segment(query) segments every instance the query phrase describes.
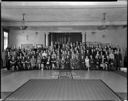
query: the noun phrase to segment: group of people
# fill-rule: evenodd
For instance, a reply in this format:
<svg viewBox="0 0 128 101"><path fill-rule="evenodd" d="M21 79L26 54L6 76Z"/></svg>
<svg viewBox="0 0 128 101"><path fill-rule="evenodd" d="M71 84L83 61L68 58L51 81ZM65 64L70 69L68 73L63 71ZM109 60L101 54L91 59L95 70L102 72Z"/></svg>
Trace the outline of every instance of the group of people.
<svg viewBox="0 0 128 101"><path fill-rule="evenodd" d="M94 69L99 70L120 70L120 68L122 61L122 56L119 48L115 47L113 47L110 45L103 45L99 44L95 45L87 45L86 43L78 42L74 43L68 42L69 43L64 43L62 44L58 43L54 43L54 45L47 48L42 47L38 48L29 49L25 49L17 48L19 49L13 48L7 48L6 51L6 66L8 70L16 71L19 70L32 70L36 69L43 70L56 70L54 69L62 70L66 69L73 70L90 70Z"/></svg>

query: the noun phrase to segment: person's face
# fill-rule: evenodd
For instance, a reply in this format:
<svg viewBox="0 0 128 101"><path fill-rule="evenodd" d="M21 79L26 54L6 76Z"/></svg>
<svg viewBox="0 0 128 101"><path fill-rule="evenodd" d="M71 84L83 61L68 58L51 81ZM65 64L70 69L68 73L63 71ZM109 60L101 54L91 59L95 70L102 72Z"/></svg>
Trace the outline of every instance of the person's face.
<svg viewBox="0 0 128 101"><path fill-rule="evenodd" d="M90 58L92 58L92 55L90 55Z"/></svg>
<svg viewBox="0 0 128 101"><path fill-rule="evenodd" d="M14 57L12 57L12 60L14 60Z"/></svg>

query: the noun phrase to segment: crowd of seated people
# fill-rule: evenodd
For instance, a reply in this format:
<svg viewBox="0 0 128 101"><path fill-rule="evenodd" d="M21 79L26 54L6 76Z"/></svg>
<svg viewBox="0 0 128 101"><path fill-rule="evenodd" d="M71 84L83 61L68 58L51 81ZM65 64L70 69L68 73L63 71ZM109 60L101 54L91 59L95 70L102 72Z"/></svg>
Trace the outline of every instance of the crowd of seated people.
<svg viewBox="0 0 128 101"><path fill-rule="evenodd" d="M99 70L120 70L120 66L122 61L122 56L119 48L115 47L110 46L112 45L107 45L103 46L99 44L95 45L88 45L85 43L78 42L74 43L68 42L70 43L62 44L57 43L52 46L53 47L44 48L44 47L29 49L22 49L18 48L18 49L7 48L6 51L6 66L8 70L16 71L23 70L63 70L67 69L72 70L94 70L92 69Z"/></svg>

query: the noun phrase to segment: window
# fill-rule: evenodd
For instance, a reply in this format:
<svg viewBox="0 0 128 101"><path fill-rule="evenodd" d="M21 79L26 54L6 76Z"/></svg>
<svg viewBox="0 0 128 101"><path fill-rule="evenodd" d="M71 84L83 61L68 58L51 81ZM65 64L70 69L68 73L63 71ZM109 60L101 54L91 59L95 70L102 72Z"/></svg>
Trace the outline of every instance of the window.
<svg viewBox="0 0 128 101"><path fill-rule="evenodd" d="M8 32L4 31L4 51L8 46Z"/></svg>

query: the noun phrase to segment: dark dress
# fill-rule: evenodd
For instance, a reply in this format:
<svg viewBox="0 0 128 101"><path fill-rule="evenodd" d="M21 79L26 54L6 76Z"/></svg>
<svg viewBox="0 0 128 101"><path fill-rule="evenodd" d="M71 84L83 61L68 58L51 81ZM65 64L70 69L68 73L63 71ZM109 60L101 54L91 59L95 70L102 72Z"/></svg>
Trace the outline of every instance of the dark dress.
<svg viewBox="0 0 128 101"><path fill-rule="evenodd" d="M21 60L20 58L16 60L16 65L18 66L18 70L21 70L22 67Z"/></svg>
<svg viewBox="0 0 128 101"><path fill-rule="evenodd" d="M26 68L26 63L25 65L26 58L23 59L23 57L21 61L22 63L22 69L21 67L22 70Z"/></svg>
<svg viewBox="0 0 128 101"><path fill-rule="evenodd" d="M99 69L100 65L100 62L98 57L97 59L96 57L95 62L96 69Z"/></svg>
<svg viewBox="0 0 128 101"><path fill-rule="evenodd" d="M90 58L90 67L91 69L95 69L94 60L93 58Z"/></svg>
<svg viewBox="0 0 128 101"><path fill-rule="evenodd" d="M15 70L16 68L16 60L12 60L11 58L10 62L10 66L12 69L13 65Z"/></svg>
<svg viewBox="0 0 128 101"><path fill-rule="evenodd" d="M66 58L65 61L65 68L66 70L70 70L70 58Z"/></svg>
<svg viewBox="0 0 128 101"><path fill-rule="evenodd" d="M81 60L81 69L85 69L85 58L81 58L80 62Z"/></svg>
<svg viewBox="0 0 128 101"><path fill-rule="evenodd" d="M31 64L30 59L26 59L25 66L26 64L27 70L29 66L30 68Z"/></svg>
<svg viewBox="0 0 128 101"><path fill-rule="evenodd" d="M42 64L44 64L44 69L46 69L46 66L47 58L42 58L41 61Z"/></svg>

